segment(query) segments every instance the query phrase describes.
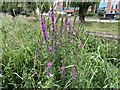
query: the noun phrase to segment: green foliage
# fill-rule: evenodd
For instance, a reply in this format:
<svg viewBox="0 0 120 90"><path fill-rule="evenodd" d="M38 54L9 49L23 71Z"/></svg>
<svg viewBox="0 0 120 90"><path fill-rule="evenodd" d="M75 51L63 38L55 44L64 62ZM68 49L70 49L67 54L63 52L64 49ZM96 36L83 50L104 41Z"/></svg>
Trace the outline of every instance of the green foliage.
<svg viewBox="0 0 120 90"><path fill-rule="evenodd" d="M15 9L15 11L17 14L28 15L33 12L35 12L35 11L38 6L41 10L41 6L43 5L42 12L48 12L50 7L50 3L46 2L42 3L43 2L23 2L25 3L21 2L3 2L1 6L2 8L2 12L6 13L8 13L6 12L11 13L11 10L14 9Z"/></svg>
<svg viewBox="0 0 120 90"><path fill-rule="evenodd" d="M6 12L4 13L9 12L11 12L12 9L17 8L18 3L14 2L15 3L11 2L3 2L1 6L2 8L2 12Z"/></svg>
<svg viewBox="0 0 120 90"><path fill-rule="evenodd" d="M41 12L48 12L50 9L51 4L48 2L40 2L42 3L37 3L37 5L41 10ZM42 4L43 6L41 9Z"/></svg>
<svg viewBox="0 0 120 90"><path fill-rule="evenodd" d="M104 15L104 11L99 11L98 14L98 16L103 16Z"/></svg>
<svg viewBox="0 0 120 90"><path fill-rule="evenodd" d="M92 12L87 12L85 16L93 16L96 15Z"/></svg>
<svg viewBox="0 0 120 90"><path fill-rule="evenodd" d="M87 13L89 7L91 6L93 8L94 5L98 3L96 2L86 2L82 1L84 2L71 2L70 6L75 8L78 7L79 7L79 10L75 10L77 11L79 16L79 21L80 19L83 23L84 22L86 13ZM90 13L89 15L91 15Z"/></svg>

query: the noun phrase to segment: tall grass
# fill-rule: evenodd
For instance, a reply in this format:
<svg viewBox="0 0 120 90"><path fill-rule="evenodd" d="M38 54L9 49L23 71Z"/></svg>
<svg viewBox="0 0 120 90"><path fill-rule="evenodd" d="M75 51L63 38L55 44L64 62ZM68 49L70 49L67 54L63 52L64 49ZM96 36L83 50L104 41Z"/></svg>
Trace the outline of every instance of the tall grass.
<svg viewBox="0 0 120 90"><path fill-rule="evenodd" d="M78 22L73 26L71 21L71 26L70 28L70 25L66 25L67 18L60 19L56 24L54 24L57 28L55 32L55 37L53 41L53 29L51 25L52 21L50 19L48 22L48 18L44 17L46 31L48 35L48 42L45 41L42 35L39 21L30 21L26 19L21 19L17 18L13 20L9 18L5 17L3 19L3 24L1 29L2 33L2 71L3 75L2 80L2 86L4 89L9 88L10 90L14 89L25 88L119 88L120 81L119 78L120 73L118 73L120 68L119 65L119 58L118 41L116 40L106 40L106 39L94 36L85 35L84 32L84 27L78 27ZM49 69L50 77L47 76L46 72L47 64L51 61L52 65ZM75 64L76 68L76 79L73 78L72 71L74 67ZM62 66L62 60L64 60L64 64L65 72L63 76L62 74L61 68ZM52 54L50 53L49 46L53 46ZM73 27L74 31L74 33L72 32L72 28L71 27ZM62 30L62 34L60 34L61 29ZM66 31L69 30L69 32ZM81 23L80 26L82 25Z"/></svg>

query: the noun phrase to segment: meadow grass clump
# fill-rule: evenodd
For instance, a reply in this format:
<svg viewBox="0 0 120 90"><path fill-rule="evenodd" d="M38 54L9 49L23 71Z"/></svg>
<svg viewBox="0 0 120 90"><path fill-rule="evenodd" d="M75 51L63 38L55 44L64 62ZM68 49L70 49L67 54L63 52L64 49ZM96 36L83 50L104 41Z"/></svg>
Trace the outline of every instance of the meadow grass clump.
<svg viewBox="0 0 120 90"><path fill-rule="evenodd" d="M119 58L118 41L116 40L109 40L95 36L91 36L84 34L84 28L81 23L78 28L78 22L73 22L68 19L70 18L63 17L57 21L57 17L56 19L55 16L59 16L54 14L53 7L52 9L52 15L49 17L40 16L40 21L33 22L35 21L30 22L26 19L9 19L5 16L3 19L3 25L1 29L2 33L2 75L3 73L2 82L2 87L5 89L9 88L10 90L14 89L25 88L119 88L120 81L119 78L120 73L118 73L120 68Z"/></svg>

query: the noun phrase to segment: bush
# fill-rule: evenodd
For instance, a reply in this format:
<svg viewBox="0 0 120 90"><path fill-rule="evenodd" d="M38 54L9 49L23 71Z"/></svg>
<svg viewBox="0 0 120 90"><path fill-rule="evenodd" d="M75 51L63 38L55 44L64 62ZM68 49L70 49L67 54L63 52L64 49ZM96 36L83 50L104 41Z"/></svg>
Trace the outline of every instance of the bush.
<svg viewBox="0 0 120 90"><path fill-rule="evenodd" d="M103 16L104 14L104 12L103 11L99 11L98 14L98 16Z"/></svg>
<svg viewBox="0 0 120 90"><path fill-rule="evenodd" d="M15 3L11 2L5 2L1 4L1 8L2 12L6 13L9 12L13 9L15 9L16 14L20 14L29 16L29 12L30 13L36 10L37 6L36 8L37 5L40 9L41 7L42 6L43 6L42 9L41 13L42 12L48 12L49 11L50 3L44 2L40 3L39 1L36 5L36 2L24 2L26 3L18 2L20 3L14 2Z"/></svg>
<svg viewBox="0 0 120 90"><path fill-rule="evenodd" d="M96 15L92 12L88 12L87 14L86 12L86 16L92 16Z"/></svg>

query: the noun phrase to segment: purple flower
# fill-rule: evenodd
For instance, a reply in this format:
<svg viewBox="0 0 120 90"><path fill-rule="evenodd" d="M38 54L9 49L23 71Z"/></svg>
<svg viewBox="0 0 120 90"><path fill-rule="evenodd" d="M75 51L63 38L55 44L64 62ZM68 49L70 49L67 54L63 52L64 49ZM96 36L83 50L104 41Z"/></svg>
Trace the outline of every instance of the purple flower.
<svg viewBox="0 0 120 90"><path fill-rule="evenodd" d="M70 25L70 21L69 19L66 23L66 25Z"/></svg>
<svg viewBox="0 0 120 90"><path fill-rule="evenodd" d="M68 20L66 23L66 25L74 31L74 29L70 23L72 21Z"/></svg>
<svg viewBox="0 0 120 90"><path fill-rule="evenodd" d="M52 54L54 47L53 46L49 46L50 55L51 54Z"/></svg>
<svg viewBox="0 0 120 90"><path fill-rule="evenodd" d="M52 27L55 29L53 30L57 30L57 27L56 26Z"/></svg>
<svg viewBox="0 0 120 90"><path fill-rule="evenodd" d="M45 25L44 20L45 19L41 18L41 25L42 35L46 42L48 41L48 36L45 30Z"/></svg>
<svg viewBox="0 0 120 90"><path fill-rule="evenodd" d="M50 74L48 70L48 68L46 68L46 73L48 78L50 78Z"/></svg>
<svg viewBox="0 0 120 90"><path fill-rule="evenodd" d="M76 33L78 33L78 30L76 30Z"/></svg>
<svg viewBox="0 0 120 90"><path fill-rule="evenodd" d="M52 6L51 12L51 16L52 24L54 24L54 21L55 17L54 19L55 16L53 7Z"/></svg>
<svg viewBox="0 0 120 90"><path fill-rule="evenodd" d="M57 27L55 25L55 16L53 7L52 7L50 16L52 21L52 26L53 30L52 35L54 39L55 37L55 32L57 29Z"/></svg>
<svg viewBox="0 0 120 90"><path fill-rule="evenodd" d="M50 74L48 70L52 65L53 64L49 62L47 68L46 69L46 73L48 77L49 78L50 78Z"/></svg>
<svg viewBox="0 0 120 90"><path fill-rule="evenodd" d="M49 62L48 64L48 68L50 68L52 65L53 64Z"/></svg>
<svg viewBox="0 0 120 90"><path fill-rule="evenodd" d="M65 72L64 61L63 59L62 62L62 67L61 68L62 72L62 76L64 76Z"/></svg>
<svg viewBox="0 0 120 90"><path fill-rule="evenodd" d="M65 72L65 67L63 65L61 68L62 72L62 76L64 76Z"/></svg>
<svg viewBox="0 0 120 90"><path fill-rule="evenodd" d="M60 45L60 42L57 42L56 45Z"/></svg>
<svg viewBox="0 0 120 90"><path fill-rule="evenodd" d="M73 70L72 70L74 81L76 78L76 67L74 63Z"/></svg>

